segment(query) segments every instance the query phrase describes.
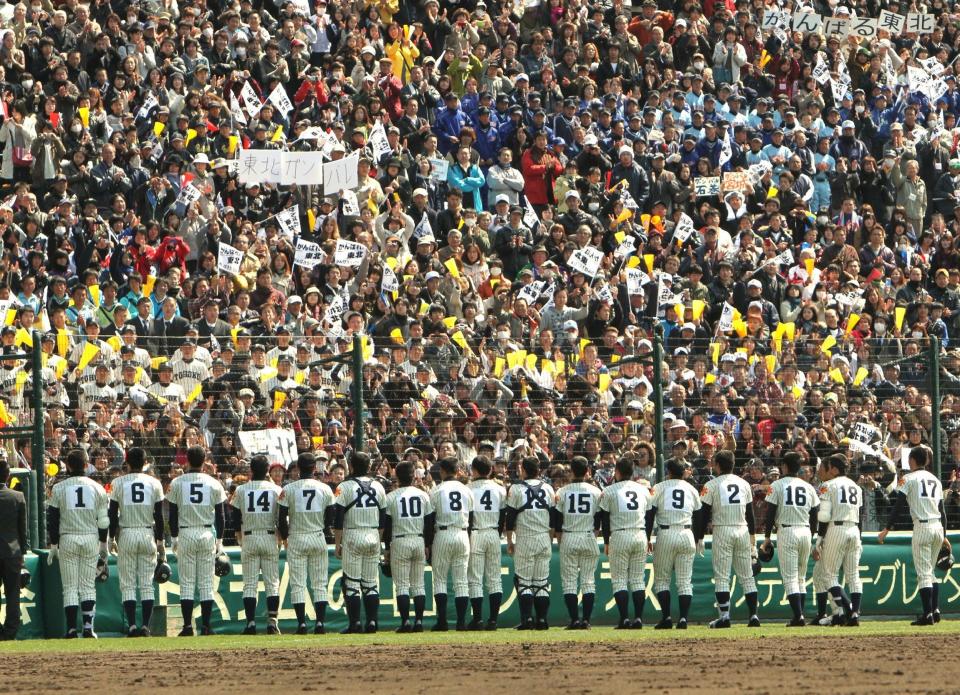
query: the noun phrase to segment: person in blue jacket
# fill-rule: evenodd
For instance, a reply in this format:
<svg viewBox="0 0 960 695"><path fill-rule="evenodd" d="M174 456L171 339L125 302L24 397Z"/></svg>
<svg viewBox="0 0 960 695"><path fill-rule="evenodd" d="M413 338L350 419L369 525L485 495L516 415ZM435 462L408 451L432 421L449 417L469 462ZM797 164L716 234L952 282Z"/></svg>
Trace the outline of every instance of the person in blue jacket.
<svg viewBox="0 0 960 695"><path fill-rule="evenodd" d="M463 192L463 207L479 211L484 210L480 192L485 183L485 178L479 167L471 162L471 148L463 147L456 152L456 162L448 168L448 185Z"/></svg>
<svg viewBox="0 0 960 695"><path fill-rule="evenodd" d="M437 148L442 154L446 155L459 148L459 138L461 129L465 126L471 125L470 118L459 106L459 99L456 94L451 93L446 96L445 108L439 111L433 129L437 137Z"/></svg>

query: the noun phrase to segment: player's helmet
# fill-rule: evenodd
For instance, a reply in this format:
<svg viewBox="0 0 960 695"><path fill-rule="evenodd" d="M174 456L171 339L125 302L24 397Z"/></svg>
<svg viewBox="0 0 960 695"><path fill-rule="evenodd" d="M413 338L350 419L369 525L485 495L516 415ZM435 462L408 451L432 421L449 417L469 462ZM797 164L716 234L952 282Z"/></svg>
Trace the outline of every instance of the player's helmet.
<svg viewBox="0 0 960 695"><path fill-rule="evenodd" d="M30 572L26 568L22 568L20 574L20 585L21 589L25 589L28 587L32 577Z"/></svg>
<svg viewBox="0 0 960 695"><path fill-rule="evenodd" d="M157 583L161 584L166 582L170 579L172 572L170 565L163 560L159 560L155 569L154 578Z"/></svg>
<svg viewBox="0 0 960 695"><path fill-rule="evenodd" d="M392 569L390 563L381 558L380 565L380 569L384 576L388 578L392 578Z"/></svg>
<svg viewBox="0 0 960 695"><path fill-rule="evenodd" d="M109 566L106 559L101 558L97 560L95 580L100 583L105 583L109 578Z"/></svg>
<svg viewBox="0 0 960 695"><path fill-rule="evenodd" d="M758 550L758 559L760 563L767 563L771 561L773 557L774 551L773 545L771 544L768 550L766 545L761 545Z"/></svg>
<svg viewBox="0 0 960 695"><path fill-rule="evenodd" d="M937 568L943 571L949 571L952 567L954 563L954 558L950 549L943 546L939 552L936 564Z"/></svg>
<svg viewBox="0 0 960 695"><path fill-rule="evenodd" d="M762 565L758 558L752 564L752 572L754 577L758 576L761 572L762 568Z"/></svg>
<svg viewBox="0 0 960 695"><path fill-rule="evenodd" d="M218 577L225 577L231 574L232 568L229 558L226 553L218 554L215 559L215 575Z"/></svg>

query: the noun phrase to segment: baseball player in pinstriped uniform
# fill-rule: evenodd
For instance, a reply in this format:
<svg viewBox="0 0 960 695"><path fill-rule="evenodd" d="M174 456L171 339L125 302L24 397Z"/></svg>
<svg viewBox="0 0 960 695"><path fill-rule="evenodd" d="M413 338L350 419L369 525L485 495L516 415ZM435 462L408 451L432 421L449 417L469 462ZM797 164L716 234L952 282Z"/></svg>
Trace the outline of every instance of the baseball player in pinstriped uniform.
<svg viewBox="0 0 960 695"><path fill-rule="evenodd" d="M305 606L307 597L307 582L309 578L316 619L314 634L325 634L325 615L327 606L328 558L327 531L333 523L334 493L327 484L314 479L316 468L316 460L312 452L298 455L297 463L299 479L285 486L280 494L278 526L281 537L286 544L291 598L298 622L297 634L307 634Z"/></svg>
<svg viewBox="0 0 960 695"><path fill-rule="evenodd" d="M77 614L82 612L82 634L84 638L96 638L94 627L96 595L95 579L99 547L99 558L104 561L107 557L108 511L108 497L103 487L86 476L87 456L85 451L77 449L67 455L66 466L69 478L54 485L47 509L47 527L50 543L48 565L59 557L59 562L67 629L65 638L77 638Z"/></svg>
<svg viewBox="0 0 960 695"><path fill-rule="evenodd" d="M267 478L269 463L267 457L261 455L253 457L250 463L251 480L239 486L234 492L231 501L238 541L241 545L243 584L243 600L246 622L243 635L256 635L256 623L255 619L258 591L258 580L262 573L266 598L268 620L266 634L279 635L280 631L277 622L279 607L279 549L277 541L278 499L282 489Z"/></svg>
<svg viewBox="0 0 960 695"><path fill-rule="evenodd" d="M507 553L514 557L514 579L517 590L521 623L517 628L523 630L546 630L549 626L547 620L550 598L549 574L553 533L551 522L552 509L555 503L555 494L552 488L538 478L540 472L539 461L536 457L524 457L521 462L522 474L526 479L511 486L508 495L505 518L507 546ZM535 610L536 620L532 617Z"/></svg>
<svg viewBox="0 0 960 695"><path fill-rule="evenodd" d="M931 452L925 445L911 449L909 456L910 472L902 479L895 503L886 526L878 535L878 543L883 544L889 531L908 508L913 522L912 552L923 612L911 625L932 625L939 620L938 596L939 585L935 577L934 570L938 555L942 547L950 548L950 542L945 538L946 520L941 483L927 468L931 459Z"/></svg>
<svg viewBox="0 0 960 695"><path fill-rule="evenodd" d="M160 481L142 472L146 456L143 448L135 447L128 451L126 461L130 473L112 481L109 506L110 536L117 542L118 554L117 561L123 607L128 627L128 637L150 636L149 626L154 603L154 571L158 559L165 556L164 544L163 491ZM139 588L142 616L141 627L137 627L136 616L137 592Z"/></svg>
<svg viewBox="0 0 960 695"><path fill-rule="evenodd" d="M341 483L337 489L334 521L335 553L343 560L343 591L349 623L343 634L364 632L373 633L377 631L379 602L378 583L382 533L385 521L384 503L386 495L380 483L369 477L370 457L362 452L353 452L350 463L352 475ZM367 618L365 628L361 621L361 601Z"/></svg>
<svg viewBox="0 0 960 695"><path fill-rule="evenodd" d="M430 493L434 514L434 535L430 551L435 607L437 619L432 631L447 631L447 577L451 574L455 597L456 627L458 631L466 630L466 614L469 601L467 574L470 549L469 531L472 524L473 496L470 490L456 478L458 464L455 458L443 458L438 463L440 482Z"/></svg>
<svg viewBox="0 0 960 695"><path fill-rule="evenodd" d="M714 573L715 591L719 617L708 625L712 628L730 628L730 578L731 566L742 586L749 613L748 627L760 627L760 622L757 613L758 599L756 583L752 570L752 564L757 555L755 535L755 521L752 502L752 488L745 480L733 474L734 456L731 451L723 450L714 454L713 465L715 477L706 483L701 493L701 535L705 534L707 526L712 520L713 530L712 558Z"/></svg>
<svg viewBox="0 0 960 695"><path fill-rule="evenodd" d="M801 455L792 451L785 454L780 465L781 477L773 483L766 498L767 510L764 547L772 550L771 536L775 525L777 530L778 561L785 593L794 616L787 627L802 627L806 624L803 609L805 598L806 571L811 548L811 537L816 528L819 499L815 488L797 476L803 463Z"/></svg>
<svg viewBox="0 0 960 695"><path fill-rule="evenodd" d="M396 467L395 472L399 487L388 494L385 501L386 517L383 537L385 546L385 559L390 565L397 607L401 620L401 626L395 631L402 633L423 631L423 618L425 607L425 588L424 575L426 559L426 549L433 539L434 511L430 496L422 490L413 486L414 470L411 462L401 462ZM414 626L409 625L409 612L411 595L414 603Z"/></svg>
<svg viewBox="0 0 960 695"><path fill-rule="evenodd" d="M501 562L501 547L500 538L504 526L506 491L500 483L490 479L492 468L490 460L482 455L474 458L472 465L474 480L468 485L473 495L473 526L470 539L471 548L468 569L468 579L472 616L468 630L483 630L482 611L484 583L489 595L490 614L485 629L496 630L502 597Z"/></svg>
<svg viewBox="0 0 960 695"><path fill-rule="evenodd" d="M859 562L862 551L860 532L860 512L862 505L862 498L859 486L845 475L847 460L843 454L834 454L821 464L819 476L824 483L821 489L818 518L820 540L812 552L815 559L822 558L827 587L835 606L842 607L846 625L858 626L862 586L859 575ZM845 593L839 581L839 572L842 567L851 596Z"/></svg>
<svg viewBox="0 0 960 695"><path fill-rule="evenodd" d="M223 551L222 540L225 523L226 494L220 482L201 471L207 455L201 447L190 447L187 451L188 472L172 481L168 494L170 531L173 538L173 550L178 555L181 607L184 626L178 636L194 636L193 618L194 596L198 597L201 605L201 635L214 635L210 624L213 606L214 558Z"/></svg>
<svg viewBox="0 0 960 695"><path fill-rule="evenodd" d="M652 549L655 578L654 589L661 607L662 617L654 629L670 629L674 626L671 617L670 596L671 577L675 577L679 604L679 617L676 629L687 629L687 620L692 599L692 572L695 552L702 552L702 542L700 517L701 501L694 487L682 479L685 471L683 464L670 460L666 465L667 479L654 486L645 521L647 537L651 539L655 522L657 527L656 544Z"/></svg>
<svg viewBox="0 0 960 695"><path fill-rule="evenodd" d="M611 583L619 615L618 629L642 629L642 615L646 597L645 567L648 550L648 537L644 527L650 493L649 489L633 480L633 462L627 459L617 461L614 483L604 488L599 501L600 520L604 541L604 551L610 561ZM632 595L635 617L632 622L629 618L628 609L629 603L628 590Z"/></svg>
<svg viewBox="0 0 960 695"><path fill-rule="evenodd" d="M571 459L572 482L557 491L554 513L554 533L558 540L563 594L570 619L567 629L589 629L595 595L595 577L599 554L597 542L597 531L600 525L599 507L600 489L584 480L588 470L588 462L585 457L576 456ZM582 593L583 615L581 619L578 613L578 589Z"/></svg>

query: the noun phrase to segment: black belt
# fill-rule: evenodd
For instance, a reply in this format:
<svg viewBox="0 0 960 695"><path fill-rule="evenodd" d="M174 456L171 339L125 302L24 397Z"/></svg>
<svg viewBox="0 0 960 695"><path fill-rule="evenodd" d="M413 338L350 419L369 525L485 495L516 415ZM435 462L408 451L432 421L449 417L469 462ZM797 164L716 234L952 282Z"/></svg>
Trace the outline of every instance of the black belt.
<svg viewBox="0 0 960 695"><path fill-rule="evenodd" d="M855 522L845 521L834 521L831 525L837 526L841 526L855 525Z"/></svg>
<svg viewBox="0 0 960 695"><path fill-rule="evenodd" d="M938 518L934 519L920 519L916 520L916 523L941 523L942 520Z"/></svg>
<svg viewBox="0 0 960 695"><path fill-rule="evenodd" d="M804 524L790 525L783 524L779 526L781 527L779 528L800 528L808 525Z"/></svg>
<svg viewBox="0 0 960 695"><path fill-rule="evenodd" d="M660 530L667 530L671 528L679 528L683 529L688 530L692 528L692 525L675 526L667 525L661 525L659 526Z"/></svg>
<svg viewBox="0 0 960 695"><path fill-rule="evenodd" d="M151 525L149 526L122 526L118 527L122 530L131 529L151 529L151 530L155 527Z"/></svg>
<svg viewBox="0 0 960 695"><path fill-rule="evenodd" d="M379 526L375 527L353 527L344 529L345 531L360 530L379 530Z"/></svg>
<svg viewBox="0 0 960 695"><path fill-rule="evenodd" d="M624 527L626 528L613 529L610 533L614 533L622 531L636 531L645 532L645 529L641 528L632 527ZM670 528L668 527L659 527L662 528ZM690 527L685 527L688 528Z"/></svg>
<svg viewBox="0 0 960 695"><path fill-rule="evenodd" d="M412 533L408 534L401 534L393 536L394 539L396 539L408 537L413 537L422 538L422 534L416 533Z"/></svg>
<svg viewBox="0 0 960 695"><path fill-rule="evenodd" d="M208 529L213 528L213 525L204 525L202 526L180 526L180 530L187 529L200 528L204 528Z"/></svg>
<svg viewBox="0 0 960 695"><path fill-rule="evenodd" d="M249 530L243 532L243 536L249 536L255 533L265 533L268 535L273 535L277 532L274 530Z"/></svg>
<svg viewBox="0 0 960 695"><path fill-rule="evenodd" d="M592 530L576 531L570 531L563 529L561 532L565 534L570 533L582 533L580 534L596 533Z"/></svg>
<svg viewBox="0 0 960 695"><path fill-rule="evenodd" d="M441 531L451 530L462 531L466 531L467 529L462 527L448 526L437 526L437 529Z"/></svg>

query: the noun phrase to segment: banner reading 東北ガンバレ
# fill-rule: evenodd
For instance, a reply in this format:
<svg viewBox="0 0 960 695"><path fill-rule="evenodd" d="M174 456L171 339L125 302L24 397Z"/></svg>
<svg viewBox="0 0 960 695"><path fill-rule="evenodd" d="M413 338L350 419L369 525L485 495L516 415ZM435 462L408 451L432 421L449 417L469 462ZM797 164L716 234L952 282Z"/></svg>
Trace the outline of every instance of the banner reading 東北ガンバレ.
<svg viewBox="0 0 960 695"><path fill-rule="evenodd" d="M876 533L864 535L864 550L860 565L863 588L862 614L866 619L873 615L912 617L918 612L919 602L908 534L890 534L885 545L876 545ZM60 580L57 565L49 566L32 556L26 562L34 578L23 597L21 638L60 637L64 632ZM240 553L237 548L229 551L235 573L215 581L214 629L225 633L238 633L244 628ZM98 595L96 629L101 636L125 634L115 561L111 557L111 574L107 584L97 584ZM757 578L761 620L789 618L790 613L775 559L765 565ZM694 598L690 617L693 622L703 622L715 617L711 558L708 539L706 555L694 563ZM175 633L181 628L180 620L176 557L171 552L169 559L173 572L173 580L157 588L158 606L169 606L165 626L162 609L156 616L154 634ZM617 614L611 590L608 560L602 556L597 575L597 596L592 623L596 625L615 624ZM341 565L330 549L328 631L338 631L346 625L341 586ZM512 580L512 558L502 553L502 571L504 597L500 625L507 628L519 622L515 591ZM551 596L550 621L552 625L564 625L568 620L561 594L558 550L555 545L551 566ZM941 609L946 614L960 611L960 572L952 570L945 576L939 572ZM390 631L399 624L390 579L380 576L381 602L380 627ZM281 629L292 632L296 626L294 612L288 596L289 575L281 559ZM644 621L655 622L659 615L659 607L652 593L653 576L652 563L648 558L646 579L648 595ZM732 585L733 620L745 619L742 593L735 579ZM806 614L815 615L810 578L813 562L808 573ZM433 617L432 594L429 567L427 573L427 618ZM258 608L259 623L264 627L265 601L261 593ZM952 542L960 541L960 533L950 534ZM312 605L307 602L308 616L312 617Z"/></svg>

